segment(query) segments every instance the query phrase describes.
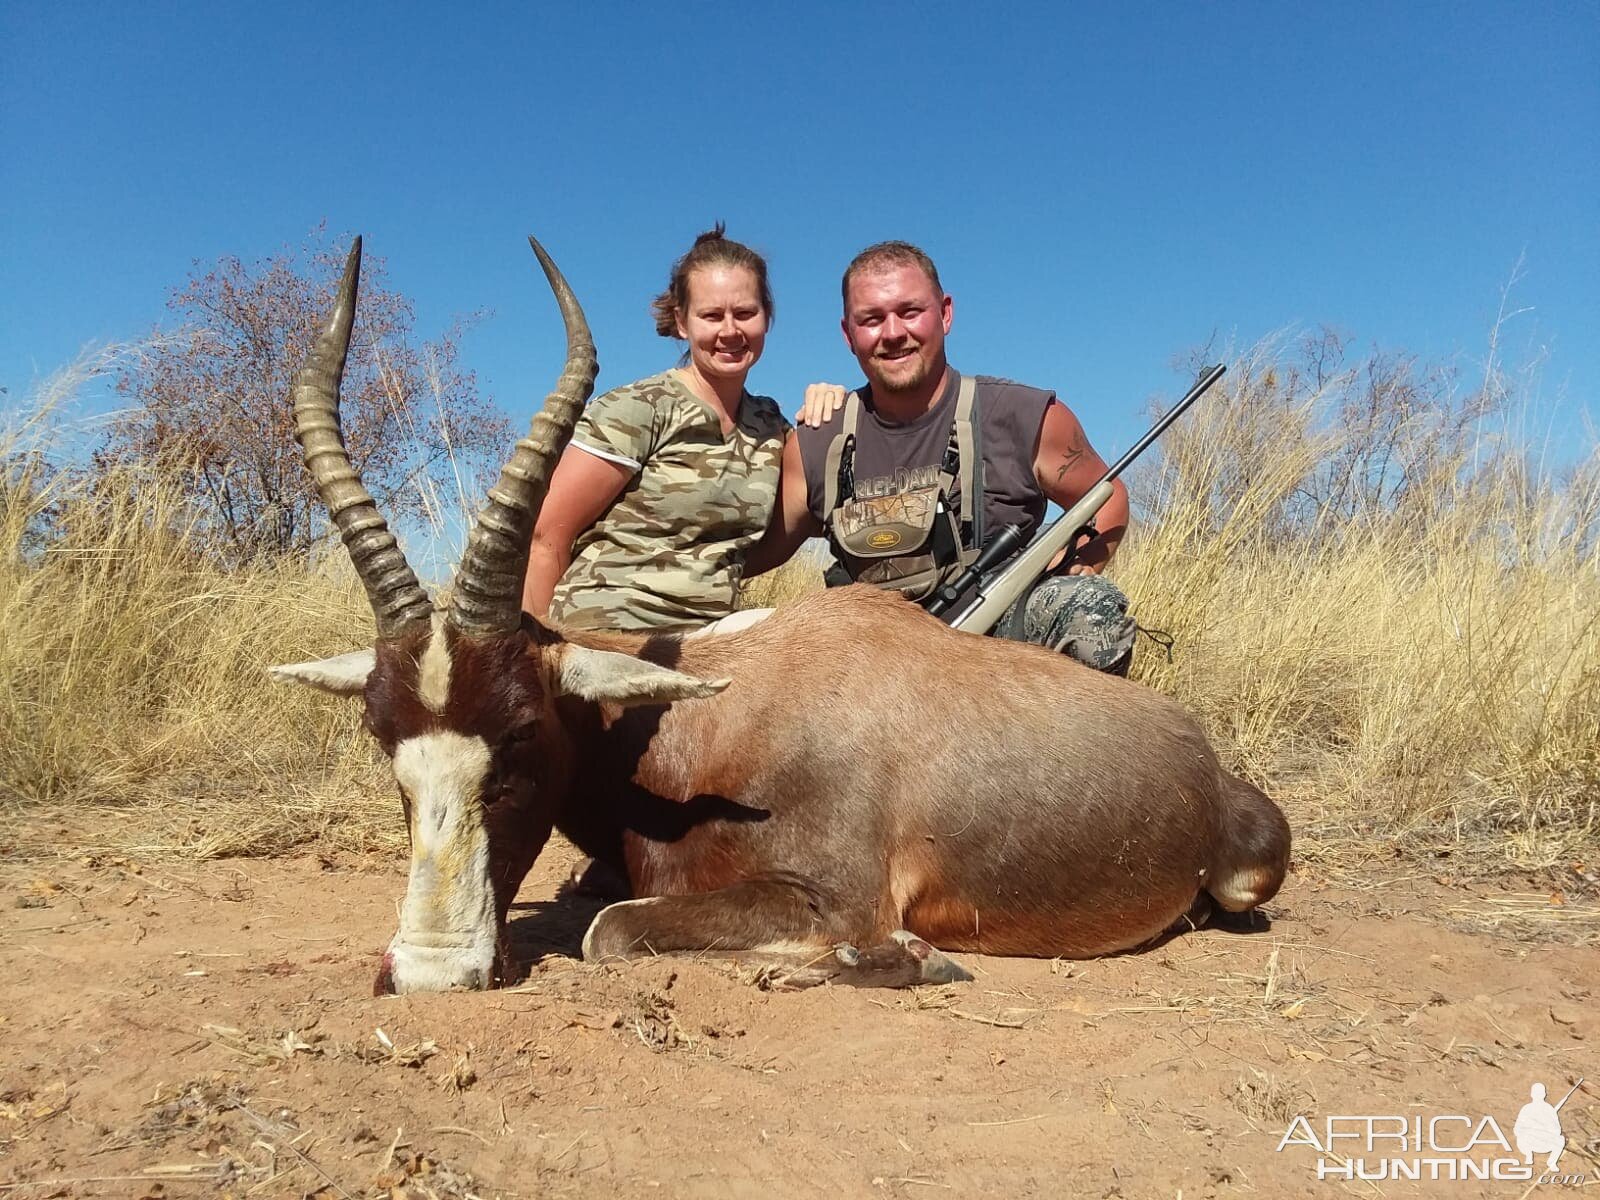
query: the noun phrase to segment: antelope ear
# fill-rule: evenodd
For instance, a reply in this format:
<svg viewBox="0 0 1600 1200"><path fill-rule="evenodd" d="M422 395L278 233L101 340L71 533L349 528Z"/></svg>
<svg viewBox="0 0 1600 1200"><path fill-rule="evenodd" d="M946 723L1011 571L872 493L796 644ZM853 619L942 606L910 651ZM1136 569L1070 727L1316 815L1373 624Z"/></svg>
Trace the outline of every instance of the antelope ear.
<svg viewBox="0 0 1600 1200"><path fill-rule="evenodd" d="M325 659L269 667L269 675L279 683L296 682L340 696L357 696L363 693L367 678L375 664L375 651L369 648Z"/></svg>
<svg viewBox="0 0 1600 1200"><path fill-rule="evenodd" d="M553 671L557 695L572 695L592 702L606 702L624 706L662 704L677 700L710 697L728 687L732 679L707 680L672 670L623 653L597 650L569 644L554 652Z"/></svg>

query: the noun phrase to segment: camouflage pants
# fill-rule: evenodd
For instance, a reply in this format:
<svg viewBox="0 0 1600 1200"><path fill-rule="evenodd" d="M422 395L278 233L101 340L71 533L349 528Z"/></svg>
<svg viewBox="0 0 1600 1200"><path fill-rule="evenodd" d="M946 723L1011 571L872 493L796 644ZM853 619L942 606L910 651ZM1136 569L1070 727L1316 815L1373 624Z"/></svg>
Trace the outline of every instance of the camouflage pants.
<svg viewBox="0 0 1600 1200"><path fill-rule="evenodd" d="M1127 615L1128 599L1115 584L1098 575L1054 576L1040 581L1031 592L1012 605L994 629L994 636L1046 646L1097 670L1125 676L1131 663L1136 625Z"/></svg>

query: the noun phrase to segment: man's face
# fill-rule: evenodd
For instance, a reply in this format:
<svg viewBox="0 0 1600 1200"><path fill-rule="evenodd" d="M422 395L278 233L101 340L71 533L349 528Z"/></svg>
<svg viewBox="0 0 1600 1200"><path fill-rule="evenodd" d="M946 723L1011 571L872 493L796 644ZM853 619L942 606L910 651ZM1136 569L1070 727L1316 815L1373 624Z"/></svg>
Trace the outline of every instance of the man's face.
<svg viewBox="0 0 1600 1200"><path fill-rule="evenodd" d="M945 369L944 339L952 324L953 308L951 297L940 292L921 268L914 264L887 264L858 271L850 280L842 326L847 343L875 391L901 393L913 391L930 379L941 377Z"/></svg>

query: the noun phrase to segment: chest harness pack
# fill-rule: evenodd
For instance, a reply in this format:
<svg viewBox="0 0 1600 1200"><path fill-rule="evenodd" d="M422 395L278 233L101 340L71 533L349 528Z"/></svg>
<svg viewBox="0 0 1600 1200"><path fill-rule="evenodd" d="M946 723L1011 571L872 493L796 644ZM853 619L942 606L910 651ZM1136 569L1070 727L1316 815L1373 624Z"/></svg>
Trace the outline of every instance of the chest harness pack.
<svg viewBox="0 0 1600 1200"><path fill-rule="evenodd" d="M857 483L854 472L856 437L862 402L854 391L846 399L841 430L829 444L824 466L826 527L834 553L853 580L899 591L915 601L924 599L942 583L954 578L975 558L983 542L981 448L975 416L976 389L973 377L961 376L951 430L941 462L936 466L900 469L889 475Z"/></svg>

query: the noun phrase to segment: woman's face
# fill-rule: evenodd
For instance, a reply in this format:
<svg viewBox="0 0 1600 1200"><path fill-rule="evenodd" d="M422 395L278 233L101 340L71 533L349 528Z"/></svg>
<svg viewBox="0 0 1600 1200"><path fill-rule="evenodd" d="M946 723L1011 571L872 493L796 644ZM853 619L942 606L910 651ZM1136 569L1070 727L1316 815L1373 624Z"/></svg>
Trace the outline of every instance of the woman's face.
<svg viewBox="0 0 1600 1200"><path fill-rule="evenodd" d="M687 343L692 366L706 379L743 379L762 354L769 318L762 304L756 273L743 266L713 265L694 269L687 276L687 302L677 319L677 332Z"/></svg>

